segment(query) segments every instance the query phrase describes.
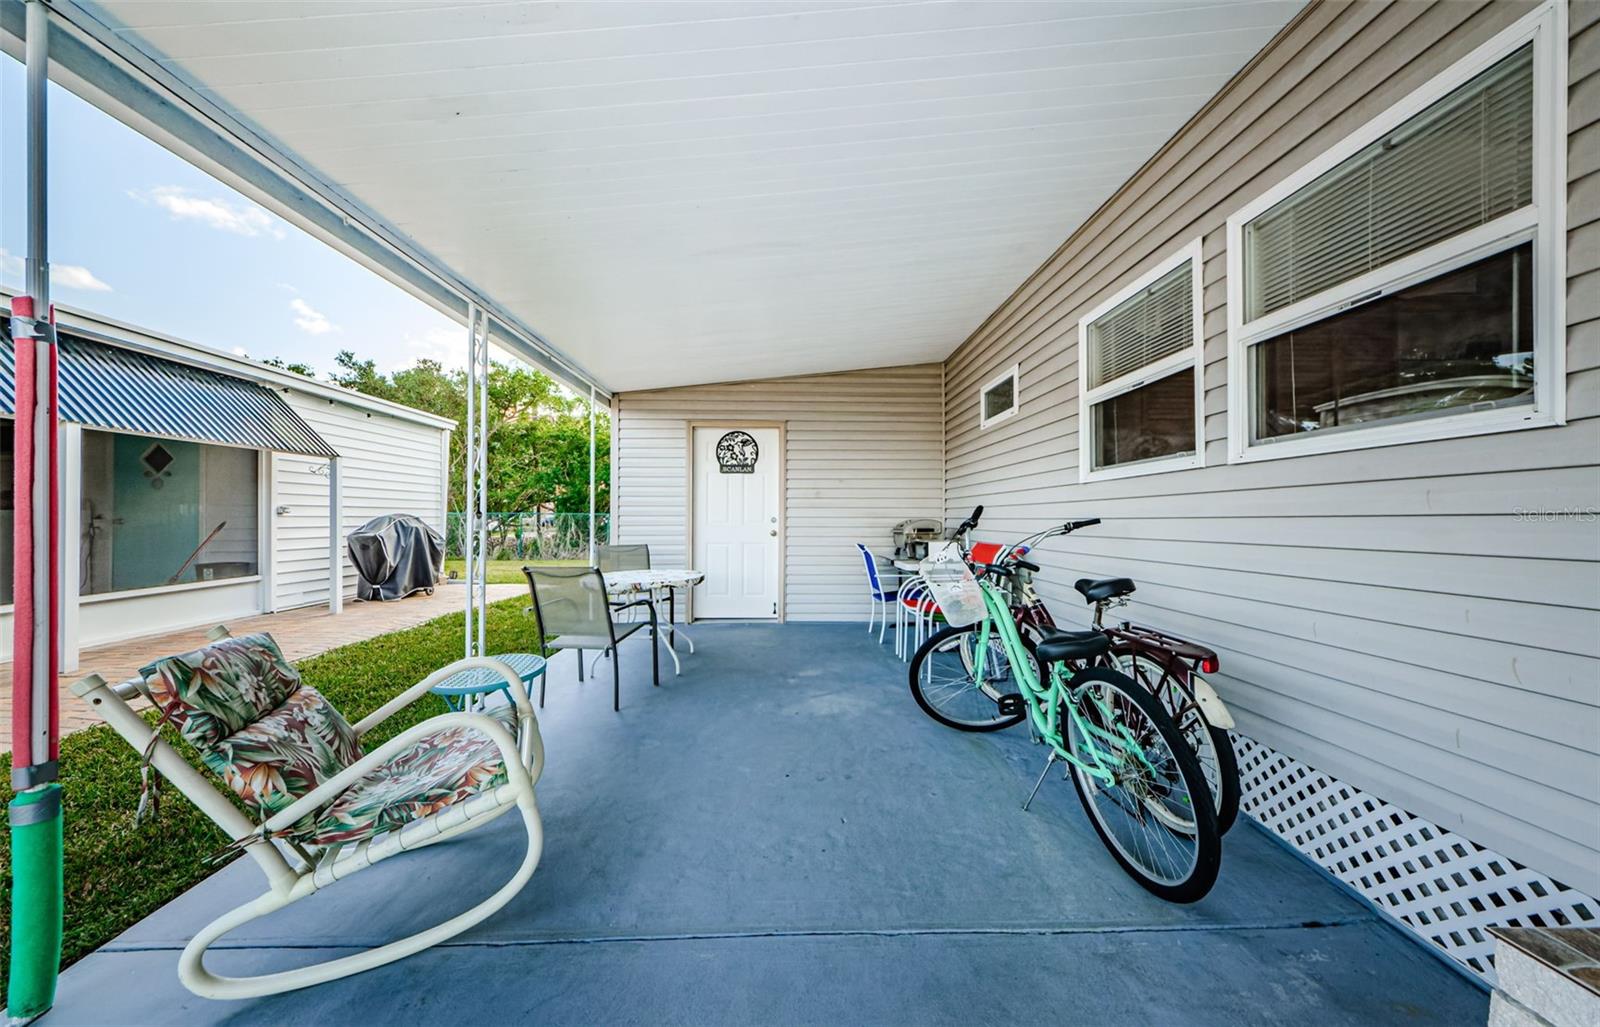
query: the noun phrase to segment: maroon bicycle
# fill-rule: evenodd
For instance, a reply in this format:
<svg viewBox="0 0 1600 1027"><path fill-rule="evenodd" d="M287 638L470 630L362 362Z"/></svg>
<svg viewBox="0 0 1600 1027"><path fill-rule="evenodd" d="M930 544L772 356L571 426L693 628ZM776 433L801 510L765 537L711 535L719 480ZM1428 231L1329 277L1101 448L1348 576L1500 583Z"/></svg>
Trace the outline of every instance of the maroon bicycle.
<svg viewBox="0 0 1600 1027"><path fill-rule="evenodd" d="M1203 676L1219 672L1221 660L1212 649L1153 628L1126 621L1109 626L1105 622L1107 611L1127 604L1137 585L1129 578L1081 579L1074 586L1093 609L1092 626L1110 637L1110 649L1094 660L1126 674L1160 700L1197 757L1216 801L1219 831L1226 832L1236 820L1241 796L1237 760L1228 730L1235 725L1230 712ZM1003 563L1013 570L1007 577L1011 611L1028 649L1061 630L1033 586L1032 578L1041 568L1024 558L1038 535L1006 547L985 542L969 545L968 535L976 528L983 509L981 504L955 532L955 540L980 576L991 565ZM995 666L1004 666L1004 652L995 653ZM963 660L972 667L971 654L963 652ZM1100 522L1095 519L1079 523L1084 527Z"/></svg>

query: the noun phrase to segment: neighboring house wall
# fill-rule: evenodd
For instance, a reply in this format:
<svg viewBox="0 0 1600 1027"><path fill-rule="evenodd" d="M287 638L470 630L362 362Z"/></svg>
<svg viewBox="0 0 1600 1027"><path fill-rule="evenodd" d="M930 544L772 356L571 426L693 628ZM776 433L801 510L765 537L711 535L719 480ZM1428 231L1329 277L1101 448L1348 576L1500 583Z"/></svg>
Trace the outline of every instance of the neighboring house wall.
<svg viewBox="0 0 1600 1027"><path fill-rule="evenodd" d="M387 513L415 514L443 533L445 524L443 484L447 477L440 428L336 403L322 397L289 391L284 398L340 455L341 537L375 516ZM272 457L274 554L273 579L275 606L280 610L328 601L328 480L325 460L278 453ZM347 557L342 559L344 595L354 596L357 576ZM276 514L279 507L288 507L287 514Z"/></svg>
<svg viewBox="0 0 1600 1027"><path fill-rule="evenodd" d="M1600 486L1600 2L1575 3L1570 10L1566 426L1251 463L1229 464L1225 223L1228 216L1515 21L1530 4L1317 4L1222 93L975 332L946 362L947 519L986 504L981 537L1001 540L1074 517L1101 516L1105 524L1043 548L1041 589L1056 612L1085 620L1084 604L1069 585L1076 577L1125 574L1139 581L1131 618L1203 640L1223 655L1217 687L1235 711L1241 733L1591 894L1600 893L1600 615L1597 530L1592 516L1528 517L1526 512L1595 510ZM1197 236L1203 239L1204 468L1079 484L1078 324L1080 317ZM1021 410L1002 424L980 431L976 394L982 385L1019 362Z"/></svg>
<svg viewBox="0 0 1600 1027"><path fill-rule="evenodd" d="M690 422L784 422L786 446L785 616L792 620L866 618L865 574L854 543L860 541L887 552L893 526L903 518L939 515L942 487L941 370L935 364L621 394L615 401L612 488L615 542L650 544L653 564L670 567L685 565L688 499L688 426Z"/></svg>

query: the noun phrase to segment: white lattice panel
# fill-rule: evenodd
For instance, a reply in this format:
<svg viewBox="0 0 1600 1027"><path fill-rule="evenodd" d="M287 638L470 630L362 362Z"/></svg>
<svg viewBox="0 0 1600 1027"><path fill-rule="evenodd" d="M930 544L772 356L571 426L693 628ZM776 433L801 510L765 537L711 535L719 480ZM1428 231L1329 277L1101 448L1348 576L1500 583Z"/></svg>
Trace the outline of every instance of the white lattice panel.
<svg viewBox="0 0 1600 1027"><path fill-rule="evenodd" d="M1493 926L1559 926L1600 924L1600 903L1518 863L1246 737L1234 735L1243 792L1242 810L1459 962L1493 983L1493 940L1486 928Z"/></svg>

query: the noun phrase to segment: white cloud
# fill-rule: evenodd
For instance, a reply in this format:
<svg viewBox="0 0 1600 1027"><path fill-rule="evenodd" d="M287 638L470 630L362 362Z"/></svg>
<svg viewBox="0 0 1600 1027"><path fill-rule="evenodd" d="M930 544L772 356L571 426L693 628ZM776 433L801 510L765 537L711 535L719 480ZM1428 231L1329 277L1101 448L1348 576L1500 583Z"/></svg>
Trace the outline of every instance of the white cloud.
<svg viewBox="0 0 1600 1027"><path fill-rule="evenodd" d="M321 335L337 330L337 326L330 321L325 315L311 307L305 300L295 296L289 303L289 307L295 315L294 322L301 331L311 335Z"/></svg>
<svg viewBox="0 0 1600 1027"><path fill-rule="evenodd" d="M155 205L167 211L174 219L198 221L215 229L249 237L267 235L281 240L286 234L282 223L260 207L247 201L232 201L224 198L198 196L180 186L160 186L147 191L129 191L128 195L141 202Z"/></svg>
<svg viewBox="0 0 1600 1027"><path fill-rule="evenodd" d="M399 346L388 354L389 371L410 367L420 360L427 359L436 361L446 368L457 368L465 366L467 345L465 328L452 325L443 325L425 329L418 333L404 332ZM379 363L387 362L380 359Z"/></svg>
<svg viewBox="0 0 1600 1027"><path fill-rule="evenodd" d="M98 278L88 268L77 265L56 264L51 266L51 280L53 285L70 289L104 292L111 291L111 286Z"/></svg>
<svg viewBox="0 0 1600 1027"><path fill-rule="evenodd" d="M84 291L107 292L112 291L112 287L99 278L84 266L68 264L52 264L50 279L53 287ZM25 271L25 262L23 258L0 248L0 274L21 284Z"/></svg>

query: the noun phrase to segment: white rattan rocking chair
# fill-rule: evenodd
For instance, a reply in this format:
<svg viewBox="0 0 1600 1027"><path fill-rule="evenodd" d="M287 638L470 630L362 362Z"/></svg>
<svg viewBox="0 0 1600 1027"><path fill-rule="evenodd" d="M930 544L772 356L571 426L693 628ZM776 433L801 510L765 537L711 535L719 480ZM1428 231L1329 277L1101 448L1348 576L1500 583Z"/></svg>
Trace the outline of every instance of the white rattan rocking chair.
<svg viewBox="0 0 1600 1027"><path fill-rule="evenodd" d="M537 720L519 673L492 657L462 659L427 676L351 727L316 690L302 683L268 634L232 638L220 627L202 649L157 661L141 677L115 686L94 674L71 686L112 728L254 859L267 878L267 893L214 919L189 942L179 959L178 977L189 990L208 999L238 999L274 994L349 976L415 954L476 925L509 902L531 878L542 852L542 825L533 790L545 761ZM525 858L510 879L485 901L422 932L358 953L298 969L250 977L219 977L202 964L207 948L230 932L389 857L449 839L485 824L516 807L529 836ZM498 711L448 713L430 718L363 754L359 739L453 674L476 666L504 675L514 704ZM192 767L160 735L160 724L172 722L232 791L261 812L254 824L223 790ZM127 704L139 694L151 699L163 715L155 730Z"/></svg>

